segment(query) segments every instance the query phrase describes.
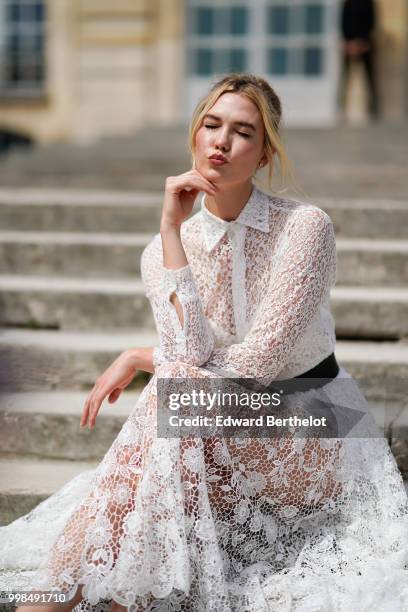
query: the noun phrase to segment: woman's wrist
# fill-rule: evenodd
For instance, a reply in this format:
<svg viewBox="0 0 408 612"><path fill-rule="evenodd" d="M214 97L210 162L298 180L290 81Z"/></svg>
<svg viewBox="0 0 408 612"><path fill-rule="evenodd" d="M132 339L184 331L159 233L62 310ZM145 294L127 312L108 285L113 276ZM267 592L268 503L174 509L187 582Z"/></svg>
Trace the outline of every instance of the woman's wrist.
<svg viewBox="0 0 408 612"><path fill-rule="evenodd" d="M128 364L133 368L135 372L135 374L138 369L140 369L140 358L139 349L137 348L133 348L129 349L126 349L123 353L125 359Z"/></svg>
<svg viewBox="0 0 408 612"><path fill-rule="evenodd" d="M139 370L145 371L146 372L153 373L155 369L153 363L153 347L138 347L136 348L128 349L123 353L125 353L125 357L129 364L134 369L135 373Z"/></svg>
<svg viewBox="0 0 408 612"><path fill-rule="evenodd" d="M184 267L189 263L187 259L185 251L182 244L180 226L174 225L162 219L160 229L163 252L163 266L168 269L178 269Z"/></svg>
<svg viewBox="0 0 408 612"><path fill-rule="evenodd" d="M160 225L160 232L162 236L168 234L175 234L180 235L181 229L181 225L176 225L162 219Z"/></svg>

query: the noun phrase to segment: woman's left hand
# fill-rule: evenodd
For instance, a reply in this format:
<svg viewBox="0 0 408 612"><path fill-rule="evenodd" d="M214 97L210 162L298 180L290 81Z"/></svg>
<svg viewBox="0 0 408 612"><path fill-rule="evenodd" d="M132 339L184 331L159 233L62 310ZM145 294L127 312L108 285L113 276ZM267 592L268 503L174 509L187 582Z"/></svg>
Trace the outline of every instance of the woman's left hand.
<svg viewBox="0 0 408 612"><path fill-rule="evenodd" d="M88 422L90 430L94 427L96 418L102 403L107 396L110 403L114 403L118 398L122 392L131 382L139 369L135 355L135 348L122 352L119 356L97 380L85 403L80 423L81 428L85 427Z"/></svg>

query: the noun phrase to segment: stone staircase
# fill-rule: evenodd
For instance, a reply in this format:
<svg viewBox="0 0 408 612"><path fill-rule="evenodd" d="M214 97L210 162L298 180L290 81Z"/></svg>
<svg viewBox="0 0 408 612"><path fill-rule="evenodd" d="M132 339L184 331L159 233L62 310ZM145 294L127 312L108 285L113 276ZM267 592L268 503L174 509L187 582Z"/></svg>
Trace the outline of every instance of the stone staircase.
<svg viewBox="0 0 408 612"><path fill-rule="evenodd" d="M113 406L104 401L94 431L80 429L79 422L85 400L96 379L124 349L134 346L151 346L157 343L152 314L140 278L140 254L159 226L162 194L150 192L74 191L35 189L2 189L0 193L0 364L1 405L0 410L0 524L5 524L25 513L79 472L97 465L115 438L150 375L141 372ZM337 345L336 353L341 364L357 378L380 423L384 417L385 401L388 409L387 433L401 470L408 475L408 412L404 407L408 376L408 204L402 200L378 200L313 198L313 202L328 212L335 225L338 253L338 275L336 287L332 293L332 310L336 321Z"/></svg>

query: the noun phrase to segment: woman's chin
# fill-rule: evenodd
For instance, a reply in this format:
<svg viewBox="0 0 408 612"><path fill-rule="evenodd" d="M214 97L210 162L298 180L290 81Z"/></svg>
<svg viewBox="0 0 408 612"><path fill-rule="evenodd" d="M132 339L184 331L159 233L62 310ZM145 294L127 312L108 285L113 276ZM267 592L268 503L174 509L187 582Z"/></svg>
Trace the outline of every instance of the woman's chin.
<svg viewBox="0 0 408 612"><path fill-rule="evenodd" d="M226 184L225 175L220 166L219 168L212 166L208 166L207 163L196 167L197 171L201 173L203 177L217 185L219 188Z"/></svg>

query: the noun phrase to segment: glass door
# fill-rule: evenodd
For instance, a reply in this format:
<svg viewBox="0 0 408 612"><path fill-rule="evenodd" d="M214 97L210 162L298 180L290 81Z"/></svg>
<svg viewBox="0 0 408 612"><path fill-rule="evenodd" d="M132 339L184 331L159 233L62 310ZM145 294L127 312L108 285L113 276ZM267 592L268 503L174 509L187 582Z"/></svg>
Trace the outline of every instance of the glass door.
<svg viewBox="0 0 408 612"><path fill-rule="evenodd" d="M286 125L332 125L336 118L336 95L338 76L338 3L334 0L188 0L186 22L186 114L189 118L197 101L217 78L230 71L249 71L264 77L270 82L282 99Z"/></svg>

